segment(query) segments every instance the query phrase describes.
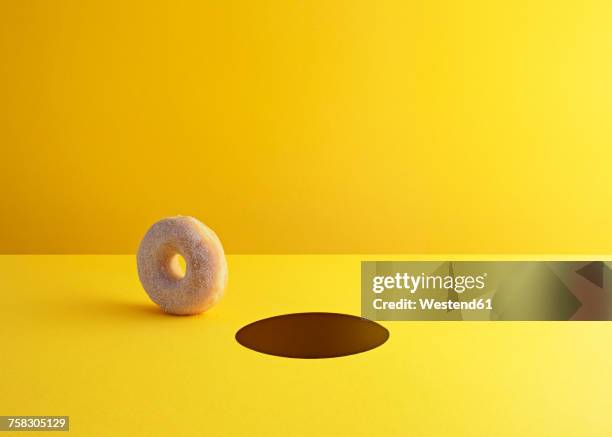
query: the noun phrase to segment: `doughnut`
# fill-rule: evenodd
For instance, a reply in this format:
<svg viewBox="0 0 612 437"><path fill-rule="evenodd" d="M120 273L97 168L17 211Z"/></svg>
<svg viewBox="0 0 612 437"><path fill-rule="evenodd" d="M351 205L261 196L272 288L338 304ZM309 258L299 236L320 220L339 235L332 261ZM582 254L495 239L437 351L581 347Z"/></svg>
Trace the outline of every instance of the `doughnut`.
<svg viewBox="0 0 612 437"><path fill-rule="evenodd" d="M178 315L190 315L202 313L216 304L222 296L227 282L227 264L221 242L213 231L195 218L186 216L177 216L163 219L153 224L143 238L139 246L137 256L137 264L139 280L149 297L167 313ZM183 277L177 254L184 258L186 266Z"/></svg>

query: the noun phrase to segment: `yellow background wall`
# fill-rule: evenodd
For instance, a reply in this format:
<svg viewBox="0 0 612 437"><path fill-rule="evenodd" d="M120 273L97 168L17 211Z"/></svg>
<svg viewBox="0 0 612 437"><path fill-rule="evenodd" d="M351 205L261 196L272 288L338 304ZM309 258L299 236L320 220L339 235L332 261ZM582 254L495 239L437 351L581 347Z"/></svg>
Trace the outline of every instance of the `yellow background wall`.
<svg viewBox="0 0 612 437"><path fill-rule="evenodd" d="M612 253L612 3L605 0L520 0L509 2L482 0L358 1L15 1L0 2L0 253L132 253L149 225L160 217L179 214L197 216L216 230L230 253L380 252L517 253Z"/></svg>

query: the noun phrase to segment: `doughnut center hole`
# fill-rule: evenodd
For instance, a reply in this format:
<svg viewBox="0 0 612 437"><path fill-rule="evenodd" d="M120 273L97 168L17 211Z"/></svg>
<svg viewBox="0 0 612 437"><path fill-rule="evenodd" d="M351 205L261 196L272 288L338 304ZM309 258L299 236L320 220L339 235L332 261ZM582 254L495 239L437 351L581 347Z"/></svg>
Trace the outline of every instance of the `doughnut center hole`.
<svg viewBox="0 0 612 437"><path fill-rule="evenodd" d="M344 314L315 312L289 314L273 317L257 321L245 326L237 332L235 337L238 343L250 349L266 354L290 358L328 358L339 357L364 352L375 348L385 343L389 336L388 330L376 322L356 316Z"/></svg>
<svg viewBox="0 0 612 437"><path fill-rule="evenodd" d="M174 253L170 258L168 265L168 272L172 278L177 279L181 279L185 277L186 273L186 262L183 256L178 253Z"/></svg>

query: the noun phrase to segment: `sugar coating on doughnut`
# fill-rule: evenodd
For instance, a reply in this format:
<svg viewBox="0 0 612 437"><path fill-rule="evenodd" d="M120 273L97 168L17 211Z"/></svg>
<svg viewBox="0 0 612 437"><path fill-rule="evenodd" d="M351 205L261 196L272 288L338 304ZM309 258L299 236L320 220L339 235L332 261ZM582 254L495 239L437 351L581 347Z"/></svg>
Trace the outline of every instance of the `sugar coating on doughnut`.
<svg viewBox="0 0 612 437"><path fill-rule="evenodd" d="M179 315L191 315L206 311L218 302L222 296L227 282L227 264L221 242L213 231L195 218L186 216L177 216L163 219L152 225L141 242L137 254L137 263L139 279L150 298L167 313ZM184 258L186 266L184 277L181 274L176 255L180 255Z"/></svg>

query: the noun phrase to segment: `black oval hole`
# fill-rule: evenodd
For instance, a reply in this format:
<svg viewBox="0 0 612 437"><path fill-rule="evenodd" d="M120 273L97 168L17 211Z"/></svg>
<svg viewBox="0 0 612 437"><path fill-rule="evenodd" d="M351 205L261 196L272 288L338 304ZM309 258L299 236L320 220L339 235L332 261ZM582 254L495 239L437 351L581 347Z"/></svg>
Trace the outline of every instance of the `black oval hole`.
<svg viewBox="0 0 612 437"><path fill-rule="evenodd" d="M236 340L242 345L252 350L271 355L293 358L327 358L345 356L367 351L383 344L390 337L387 329L375 322L357 316L334 313L310 312L282 315L260 320L245 326L236 333Z"/></svg>

